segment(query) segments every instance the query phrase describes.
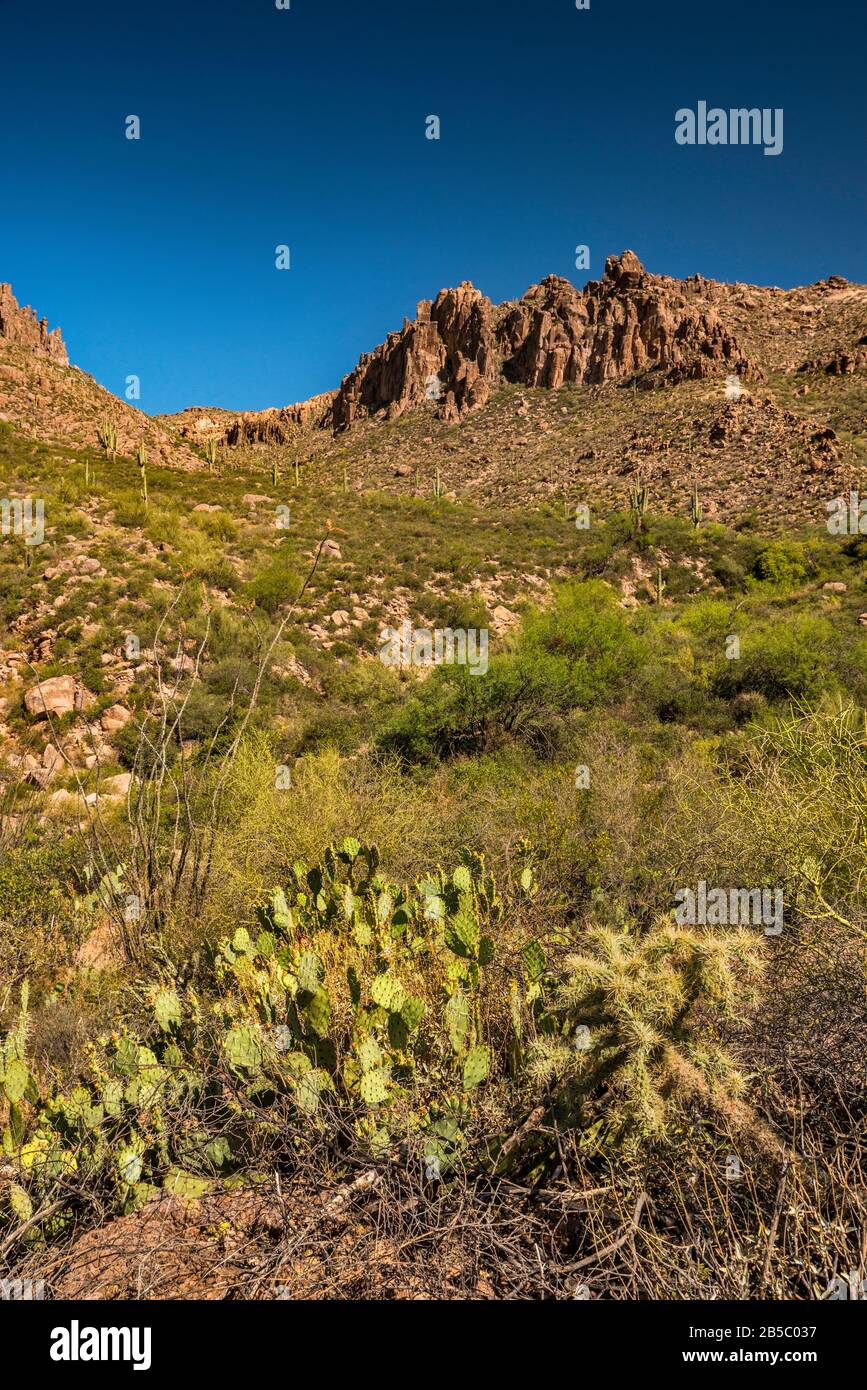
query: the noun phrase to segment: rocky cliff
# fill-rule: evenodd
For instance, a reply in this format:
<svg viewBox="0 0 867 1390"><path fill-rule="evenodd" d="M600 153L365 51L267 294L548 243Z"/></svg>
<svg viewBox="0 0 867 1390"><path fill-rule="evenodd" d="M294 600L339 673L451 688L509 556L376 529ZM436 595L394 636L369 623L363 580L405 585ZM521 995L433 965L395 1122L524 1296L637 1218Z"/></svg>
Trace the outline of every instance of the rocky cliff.
<svg viewBox="0 0 867 1390"><path fill-rule="evenodd" d="M554 389L566 382L600 384L654 369L672 381L724 372L756 377L761 374L721 318L714 301L714 283L697 276L684 281L650 275L631 251L607 259L603 280L588 283L581 292L561 277L551 276L527 290L521 301L496 306L468 282L419 304L416 316L360 362L344 380L324 422L343 430L359 419L382 412L390 419L425 401L434 401L443 419L458 419L487 400L491 388L501 380Z"/></svg>
<svg viewBox="0 0 867 1390"><path fill-rule="evenodd" d="M9 283L0 283L0 338L37 356L49 359L61 365L68 365L67 351L58 328L49 331L46 318L39 319L31 306L20 307Z"/></svg>
<svg viewBox="0 0 867 1390"><path fill-rule="evenodd" d="M21 309L9 283L0 283L0 420L34 439L71 444L74 448L98 448L100 426L108 419L117 427L119 454L130 456L143 444L152 461L190 469L202 466L201 456L190 449L178 430L167 431L139 409L100 386L92 377L70 364L59 329L49 330L46 319L39 320L29 305Z"/></svg>
<svg viewBox="0 0 867 1390"><path fill-rule="evenodd" d="M255 412L245 412L236 417L225 432L226 443L230 445L247 444L283 444L291 442L301 429L311 425L320 426L327 417L336 396L334 391L312 397L307 401L284 407Z"/></svg>

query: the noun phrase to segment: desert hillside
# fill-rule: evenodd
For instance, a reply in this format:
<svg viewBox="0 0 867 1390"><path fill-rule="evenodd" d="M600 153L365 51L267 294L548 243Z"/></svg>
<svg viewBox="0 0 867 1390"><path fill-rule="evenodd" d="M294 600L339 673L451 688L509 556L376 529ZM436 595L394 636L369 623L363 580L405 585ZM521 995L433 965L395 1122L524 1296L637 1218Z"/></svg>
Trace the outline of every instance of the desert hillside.
<svg viewBox="0 0 867 1390"><path fill-rule="evenodd" d="M76 349L0 285L0 1137L0 1273L41 1282L57 1298L404 1298L823 1299L863 1260L867 742L867 518L867 288L837 278L791 290L653 275L627 250L581 291L553 275L500 306L468 283L440 291L334 386L306 402L238 414L215 403L152 419L68 363Z"/></svg>

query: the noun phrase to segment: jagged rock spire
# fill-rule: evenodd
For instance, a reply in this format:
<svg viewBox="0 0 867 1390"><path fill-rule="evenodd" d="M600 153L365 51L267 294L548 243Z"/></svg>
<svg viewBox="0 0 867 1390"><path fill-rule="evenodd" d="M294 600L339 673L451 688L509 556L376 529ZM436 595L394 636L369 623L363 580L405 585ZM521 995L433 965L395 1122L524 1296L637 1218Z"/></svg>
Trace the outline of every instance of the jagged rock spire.
<svg viewBox="0 0 867 1390"><path fill-rule="evenodd" d="M62 365L68 365L68 356L59 328L49 331L46 318L40 320L30 306L20 307L9 283L0 283L0 338L42 357L46 357Z"/></svg>

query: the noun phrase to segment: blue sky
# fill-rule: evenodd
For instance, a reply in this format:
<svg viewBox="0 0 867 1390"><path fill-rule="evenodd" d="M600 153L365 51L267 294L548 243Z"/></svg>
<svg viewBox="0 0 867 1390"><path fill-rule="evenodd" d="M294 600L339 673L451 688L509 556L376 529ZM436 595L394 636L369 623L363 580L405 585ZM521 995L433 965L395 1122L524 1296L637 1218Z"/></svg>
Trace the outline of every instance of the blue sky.
<svg viewBox="0 0 867 1390"><path fill-rule="evenodd" d="M791 285L837 273L866 282L864 62L867 22L863 0L732 0L720 5L701 0L594 0L586 13L567 0L293 0L287 12L270 0L111 0L0 0L0 190L0 278L63 330L73 361L120 395L131 372L141 377L143 409L153 412L201 404L255 409L294 401L331 387L423 298L469 277L496 301L515 296L552 271L579 283L602 274L605 255L631 247L652 271ZM674 112L703 100L712 105L784 108L784 150L776 159L753 147L682 147L674 142ZM577 244L590 246L591 274L574 269ZM125 139L125 117L141 117L141 141ZM291 271L273 265L278 244L291 246ZM425 139L425 118L440 116L441 140Z"/></svg>

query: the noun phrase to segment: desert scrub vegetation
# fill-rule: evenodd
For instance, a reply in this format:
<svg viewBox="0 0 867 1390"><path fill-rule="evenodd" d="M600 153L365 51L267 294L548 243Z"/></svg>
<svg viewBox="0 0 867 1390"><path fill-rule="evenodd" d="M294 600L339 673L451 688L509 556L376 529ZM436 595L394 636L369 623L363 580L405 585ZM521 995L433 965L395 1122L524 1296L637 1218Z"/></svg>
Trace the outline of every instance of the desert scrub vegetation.
<svg viewBox="0 0 867 1390"><path fill-rule="evenodd" d="M245 492L273 492L260 465L220 475L220 511L190 511L213 496L213 479L148 466L148 515L140 517L135 461L98 462L94 493L47 449L13 447L0 430L0 448L15 480L61 499L38 566L10 545L0 555L5 649L51 624L57 635L33 668L44 678L76 667L95 703L52 722L49 743L97 722L115 698L106 655L137 633L143 653L123 693L131 718L93 769L63 768L53 785L81 796L87 810L56 816L36 786L16 783L0 809L0 1263L5 1271L50 1270L85 1233L148 1207L155 1193L310 1192L375 1173L380 1215L398 1242L433 1260L445 1221L503 1292L572 1295L579 1280L609 1297L820 1297L834 1275L859 1267L863 1203L865 968L865 697L863 545L661 515L651 492L639 531L626 509L578 532L562 500L510 514L440 498L348 491L287 468L294 530L275 547L273 524L242 502ZM492 641L488 673L392 671L376 660L378 632L395 610L458 627L484 626L510 593L521 620ZM676 921L676 894L702 880L725 891L781 890L785 928ZM357 603L369 616L329 647L314 640L310 624ZM84 549L109 573L82 583L41 571ZM11 735L41 756L43 740L17 700L3 715ZM340 508L339 553L310 571L327 512ZM132 778L121 801L85 801L118 763Z"/></svg>
<svg viewBox="0 0 867 1390"><path fill-rule="evenodd" d="M191 1196L311 1171L350 1172L359 1161L417 1171L424 1201L464 1201L479 1179L552 1193L577 1187L596 1193L583 1223L552 1221L543 1239L552 1291L568 1291L577 1264L614 1296L816 1296L856 1255L863 1094L865 791L864 715L853 706L832 702L785 713L720 749L640 740L627 724L585 730L591 785L578 792L570 771L520 745L434 768L421 785L395 762L313 753L293 765L291 789L274 786L274 751L262 729L240 744L212 852L212 872L195 910L149 919L107 1020L102 984L79 968L50 986L44 973L7 990L1 1071L5 1241L32 1268L80 1229L138 1209L158 1190ZM783 883L787 902L786 931L777 939L755 928L677 925L671 908L675 888L702 875L723 885ZM50 1030L51 1010L91 1006L90 1030L67 1055L34 1044ZM635 1256L621 1262L604 1254L640 1199ZM87 907L94 919L122 884L97 882ZM766 1230L781 1189L790 1199L771 1250ZM32 890L4 899L5 915L33 914ZM124 855L122 811L112 846Z"/></svg>

